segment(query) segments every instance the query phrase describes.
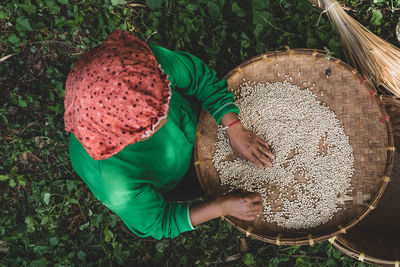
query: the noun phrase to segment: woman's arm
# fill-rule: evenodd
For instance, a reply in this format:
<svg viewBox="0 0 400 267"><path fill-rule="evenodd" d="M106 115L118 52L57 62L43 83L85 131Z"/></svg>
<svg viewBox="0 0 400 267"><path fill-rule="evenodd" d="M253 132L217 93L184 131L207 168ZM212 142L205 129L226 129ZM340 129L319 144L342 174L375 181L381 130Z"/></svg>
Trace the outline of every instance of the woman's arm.
<svg viewBox="0 0 400 267"><path fill-rule="evenodd" d="M222 197L216 199L211 201L198 204L190 207L190 219L193 226L195 226L213 219L224 216L230 215L242 220L251 221L255 219L259 215L262 210L262 199L260 194L256 193L251 193L249 194L232 194Z"/></svg>
<svg viewBox="0 0 400 267"><path fill-rule="evenodd" d="M169 74L168 79L174 89L183 95L188 96L193 96L200 102L202 107L213 116L217 123L219 124L222 117L229 112L240 113L234 102L234 97L232 93L228 91L228 85L226 79L222 79L218 78L216 73L213 69L208 67L203 61L190 53L178 51L173 51L157 46L150 46L157 60L165 72Z"/></svg>
<svg viewBox="0 0 400 267"><path fill-rule="evenodd" d="M232 93L228 91L228 85L226 79L219 79L214 70L210 68L200 59L186 52L173 51L157 46L150 46L157 60L170 76L168 78L173 86L179 91L185 95L189 95L194 96L202 103L202 107L212 115L218 124L227 125L236 120L239 111L234 102L234 98ZM274 158L269 148L268 144L263 140L244 128L241 124L236 124L226 130L234 153L244 160L248 160L261 169L265 166L272 166L270 159Z"/></svg>
<svg viewBox="0 0 400 267"><path fill-rule="evenodd" d="M243 127L242 123L236 123L230 127L226 130L228 135L233 152L237 155L243 160L248 160L255 165L261 169L265 166L270 167L272 166L271 160L274 159L274 155L270 151L268 143L260 138L256 135ZM238 120L238 117L235 113L231 112L224 115L221 120L221 124L225 126L230 124Z"/></svg>

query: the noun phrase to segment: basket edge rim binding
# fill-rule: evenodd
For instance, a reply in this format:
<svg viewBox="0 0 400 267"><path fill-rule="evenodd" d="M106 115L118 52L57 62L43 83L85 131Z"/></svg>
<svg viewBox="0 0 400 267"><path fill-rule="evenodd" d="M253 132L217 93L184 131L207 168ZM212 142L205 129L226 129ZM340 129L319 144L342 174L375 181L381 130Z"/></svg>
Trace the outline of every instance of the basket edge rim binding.
<svg viewBox="0 0 400 267"><path fill-rule="evenodd" d="M276 237L268 237L259 235L252 232L251 225L248 229L244 229L235 224L227 216L225 219L238 230L246 234L247 237L251 236L258 240L279 245L312 245L315 243L330 239L344 233L355 225L368 215L371 210L375 208L377 204L384 192L388 182L388 179L382 179L370 204L361 212L359 216L348 223L344 226L338 225L338 230L332 233L312 236L311 234L301 237L291 238L285 237L278 233ZM292 49L288 48L284 50L268 52L258 55L247 60L235 67L223 77L228 80L235 74L251 64L260 60L268 60L269 58L287 55L300 55L313 56L317 59L325 59L326 54L322 50L302 48ZM363 77L356 69L351 67L340 59L331 56L329 60L350 71L353 75L361 81ZM393 167L394 151L387 149L387 159L384 174L380 177L390 177ZM389 120L385 120L385 124L388 137L388 147L394 147L394 139L391 125ZM197 147L197 140L200 136L196 133L194 160L197 175L200 173L200 166ZM381 113L385 116L387 113L381 100L377 94L373 94L373 98ZM373 86L368 80L364 80L364 84L370 91L375 90ZM207 189L202 180L200 183L204 190ZM202 110L199 119L203 116L204 109Z"/></svg>

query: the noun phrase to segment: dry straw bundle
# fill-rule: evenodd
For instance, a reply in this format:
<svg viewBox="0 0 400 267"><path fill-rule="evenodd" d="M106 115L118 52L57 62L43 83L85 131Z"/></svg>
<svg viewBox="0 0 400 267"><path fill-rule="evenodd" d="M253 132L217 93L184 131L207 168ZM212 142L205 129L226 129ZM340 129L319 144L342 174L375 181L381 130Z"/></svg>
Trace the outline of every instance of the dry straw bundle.
<svg viewBox="0 0 400 267"><path fill-rule="evenodd" d="M308 0L314 5L328 13L329 17L333 22L337 30L341 37L342 43L349 61L368 79L372 81L377 86L382 86L397 96L400 96L400 49L380 38L374 34L346 13L336 0Z"/></svg>

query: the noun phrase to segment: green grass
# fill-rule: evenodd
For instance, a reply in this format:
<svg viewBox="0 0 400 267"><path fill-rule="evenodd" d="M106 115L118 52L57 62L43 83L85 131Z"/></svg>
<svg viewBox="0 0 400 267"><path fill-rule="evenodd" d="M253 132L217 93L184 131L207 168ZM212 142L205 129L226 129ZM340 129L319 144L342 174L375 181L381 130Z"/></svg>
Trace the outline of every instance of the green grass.
<svg viewBox="0 0 400 267"><path fill-rule="evenodd" d="M143 1L117 0L3 0L0 4L0 57L14 54L0 64L0 240L6 243L0 243L0 266L113 266L117 265L140 266L291 266L366 266L338 252L327 241L313 246L279 247L246 237L224 221L216 220L202 225L195 231L183 234L176 239L159 241L139 238L130 233L118 217L96 200L70 166L68 152L68 135L63 128L63 103L65 79L71 67L85 51L100 44L112 30L119 29L131 31L147 42L159 44L170 49L183 50L193 53L217 70L221 77L241 62L263 52L283 49L285 45L295 48L304 47L322 49L326 46L337 57L343 58L340 42L325 14L315 26L320 14L305 0L261 0L243 1L233 0L199 1L179 0L171 1L151 0ZM395 43L394 29L400 15L394 10L400 7L400 0L345 1L349 8L348 12L381 37Z"/></svg>

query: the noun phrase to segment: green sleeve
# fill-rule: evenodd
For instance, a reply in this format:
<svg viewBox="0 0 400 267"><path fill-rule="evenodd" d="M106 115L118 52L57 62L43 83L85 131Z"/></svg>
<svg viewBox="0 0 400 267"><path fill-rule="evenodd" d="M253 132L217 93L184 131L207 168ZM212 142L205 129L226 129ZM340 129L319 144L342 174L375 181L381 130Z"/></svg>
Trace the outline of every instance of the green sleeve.
<svg viewBox="0 0 400 267"><path fill-rule="evenodd" d="M148 183L142 185L135 188L120 188L122 185L112 182L113 186L108 185L107 190L118 190L114 199L108 199L106 202L108 207L115 212L119 216L132 232L141 237L145 237L150 236L156 239L177 237L180 233L193 230L189 216L189 203L182 203L165 201L162 195L158 192ZM118 188L113 188L114 185Z"/></svg>
<svg viewBox="0 0 400 267"><path fill-rule="evenodd" d="M212 115L219 125L222 117L229 112L239 113L239 110L234 103L234 96L228 89L228 85L226 79L218 79L215 71L207 66L202 60L186 52L173 51L157 46L150 46L158 62L162 67L165 72L169 75L168 78L174 88L181 93L188 96L194 96L201 102L202 107Z"/></svg>
<svg viewBox="0 0 400 267"><path fill-rule="evenodd" d="M85 182L96 197L106 206L118 215L133 233L141 237L145 237L150 236L160 240L162 237L173 238L183 232L193 230L189 215L189 203L182 203L165 201L163 197L148 180L137 177L139 170L135 170L133 165L125 159L134 156L121 152L115 156L105 160L93 160L72 133L69 146L71 162L73 168Z"/></svg>

